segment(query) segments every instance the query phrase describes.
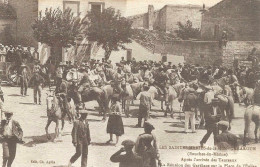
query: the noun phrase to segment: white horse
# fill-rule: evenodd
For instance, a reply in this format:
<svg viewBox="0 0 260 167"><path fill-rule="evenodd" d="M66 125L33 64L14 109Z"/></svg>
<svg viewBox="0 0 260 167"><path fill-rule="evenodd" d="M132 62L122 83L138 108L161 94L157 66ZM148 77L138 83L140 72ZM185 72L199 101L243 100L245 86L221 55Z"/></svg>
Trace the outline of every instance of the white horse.
<svg viewBox="0 0 260 167"><path fill-rule="evenodd" d="M245 147L246 143L246 138L250 130L250 125L253 121L255 124L255 132L254 130L255 138L255 142L258 143L258 131L260 123L260 106L255 105L251 105L247 107L244 115L245 126L244 133L244 139L243 144Z"/></svg>
<svg viewBox="0 0 260 167"><path fill-rule="evenodd" d="M48 116L47 124L45 128L46 134L48 139L50 139L51 138L48 132L48 128L52 121L56 123L55 132L55 139L57 138L61 138L63 129L64 128L65 120L66 113L63 110L62 112L63 100L65 100L60 97L58 97L54 94L52 95L47 95L46 101L47 107L47 118ZM69 99L68 106L69 111L68 112L74 121L74 119L76 108L73 99ZM59 121L60 121L62 122L62 126L60 131L59 125Z"/></svg>

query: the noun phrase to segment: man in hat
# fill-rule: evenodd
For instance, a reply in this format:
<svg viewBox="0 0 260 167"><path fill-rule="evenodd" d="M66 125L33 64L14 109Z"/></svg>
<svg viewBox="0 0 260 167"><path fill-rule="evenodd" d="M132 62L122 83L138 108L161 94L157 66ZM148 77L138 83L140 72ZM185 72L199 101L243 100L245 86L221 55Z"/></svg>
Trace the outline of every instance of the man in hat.
<svg viewBox="0 0 260 167"><path fill-rule="evenodd" d="M231 149L238 150L239 146L238 141L238 137L235 135L229 132L228 131L229 126L229 122L225 121L221 121L219 122L218 123L218 127L222 132L221 134L217 135L215 139L216 141L216 143L215 143L219 149L223 150L224 148L224 150Z"/></svg>
<svg viewBox="0 0 260 167"><path fill-rule="evenodd" d="M21 127L19 123L16 121L12 119L13 113L9 111L4 111L6 119L1 121L0 130L0 139L2 143L3 149L3 167L11 167L12 164L15 158L16 152L17 143L23 143L22 139L23 135L23 132Z"/></svg>
<svg viewBox="0 0 260 167"><path fill-rule="evenodd" d="M147 84L146 82L143 86L143 91L138 94L136 98L138 100L140 100L139 110L138 117L138 125L137 123L136 127L141 127L142 121L143 117L145 122L146 121L147 121L149 117L150 109L150 107L152 103L152 98L151 93L148 92L149 88L148 82Z"/></svg>
<svg viewBox="0 0 260 167"><path fill-rule="evenodd" d="M87 167L88 150L88 146L89 146L91 141L90 134L89 123L88 125L87 116L88 114L86 110L81 110L80 113L81 117L76 121L74 123L71 135L72 135L72 142L76 149L76 152L71 158L68 166L71 167L72 163L74 163L81 155L81 167Z"/></svg>
<svg viewBox="0 0 260 167"><path fill-rule="evenodd" d="M163 94L163 96L166 100L167 104L168 103L167 94L168 92L167 83L169 79L168 75L166 73L167 69L162 66L160 68L159 66L159 70L160 72L155 76L154 80L155 79L154 85L159 91L162 96Z"/></svg>
<svg viewBox="0 0 260 167"><path fill-rule="evenodd" d="M34 104L37 104L37 93L38 95L38 104L41 105L41 94L43 87L42 89L44 82L44 78L40 75L39 70L35 70L35 71L31 79L30 78L30 82L31 82L33 86L34 98Z"/></svg>
<svg viewBox="0 0 260 167"><path fill-rule="evenodd" d="M60 61L59 65L56 70L56 87L55 91L58 92L59 92L59 88L62 81L63 75L63 68L64 64L61 62Z"/></svg>
<svg viewBox="0 0 260 167"><path fill-rule="evenodd" d="M156 154L156 158L160 164L160 156L159 152L157 139L155 135L151 132L155 129L153 125L147 121L144 124L144 133L140 134L137 139L136 142L135 147L135 151L139 156L143 157L146 149L144 143L141 141L148 135L150 135L152 138L152 145L155 150Z"/></svg>
<svg viewBox="0 0 260 167"><path fill-rule="evenodd" d="M113 162L119 162L119 167L143 167L143 162L141 157L137 155L133 152L133 148L135 144L133 141L129 140L126 140L122 142L123 147L121 149L111 156L110 160ZM124 152L126 153L122 155L120 154Z"/></svg>
<svg viewBox="0 0 260 167"><path fill-rule="evenodd" d="M20 79L21 89L21 94L22 96L26 96L27 95L27 91L29 78L28 72L25 64L23 63L22 62L21 69Z"/></svg>
<svg viewBox="0 0 260 167"><path fill-rule="evenodd" d="M219 134L219 130L218 129L217 124L220 120L222 115L220 114L222 113L219 107L218 108L219 103L219 99L215 98L213 99L212 99L210 104L206 105L205 108L207 108L205 112L204 111L205 123L205 127L207 131L207 132L204 136L200 142L200 144L203 148L203 146L207 141L212 133L213 133L214 143L215 145L216 141L215 139L218 134Z"/></svg>
<svg viewBox="0 0 260 167"><path fill-rule="evenodd" d="M39 60L40 58L39 57L39 53L38 53L36 48L33 48L33 51L32 56L35 60Z"/></svg>

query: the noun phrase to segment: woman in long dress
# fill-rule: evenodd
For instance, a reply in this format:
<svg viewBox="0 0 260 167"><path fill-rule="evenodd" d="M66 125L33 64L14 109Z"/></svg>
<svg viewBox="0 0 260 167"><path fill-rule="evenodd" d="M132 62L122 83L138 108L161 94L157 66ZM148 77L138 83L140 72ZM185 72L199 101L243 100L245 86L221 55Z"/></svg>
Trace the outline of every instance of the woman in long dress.
<svg viewBox="0 0 260 167"><path fill-rule="evenodd" d="M112 103L110 109L109 117L107 125L107 133L111 134L110 135L110 139L107 141L107 145L108 144L112 142L113 142L113 134L117 135L116 136L116 140L115 147L118 143L120 135L121 137L124 133L124 128L122 119L121 114L122 116L122 109L119 100L119 95L114 95L111 100Z"/></svg>

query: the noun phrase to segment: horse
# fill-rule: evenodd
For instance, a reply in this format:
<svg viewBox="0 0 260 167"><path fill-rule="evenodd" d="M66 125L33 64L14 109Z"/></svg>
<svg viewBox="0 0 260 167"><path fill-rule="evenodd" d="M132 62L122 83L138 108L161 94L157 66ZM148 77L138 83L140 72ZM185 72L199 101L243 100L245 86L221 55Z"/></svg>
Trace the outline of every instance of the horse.
<svg viewBox="0 0 260 167"><path fill-rule="evenodd" d="M247 142L246 141L246 137L248 133L250 130L250 126L251 122L254 122L255 124L255 132L254 130L255 138L255 142L258 143L258 135L257 133L259 128L260 120L260 106L256 105L251 105L247 107L244 115L245 126L244 133L243 145L246 146Z"/></svg>
<svg viewBox="0 0 260 167"><path fill-rule="evenodd" d="M150 89L148 91L151 95L152 96L152 100L157 100L161 102L161 108L163 112L164 110L164 107L163 102L165 102L166 108L165 112L164 112L164 116L167 116L167 113L170 112L171 112L171 117L173 117L173 108L174 100L178 97L180 93L182 88L184 88L185 84L186 83L180 83L172 86L170 85L168 89L167 97L164 96L160 94L157 88L153 86L150 86ZM167 98L167 100L166 102L166 98Z"/></svg>
<svg viewBox="0 0 260 167"><path fill-rule="evenodd" d="M61 111L64 109L63 104L63 99L60 97L54 94L52 95L47 95L46 101L47 107L47 118L48 116L47 124L45 128L47 139L51 140L50 139L51 137L48 132L48 128L52 121L56 123L55 132L55 138L59 138L61 136L63 128L64 128L65 121L64 121L66 114L64 111ZM59 122L61 120L62 124L61 133L59 127ZM70 101L70 105L71 104L69 108L72 109L73 105L73 101ZM73 115L73 113L69 113L72 115ZM69 112L71 111L70 109Z"/></svg>
<svg viewBox="0 0 260 167"><path fill-rule="evenodd" d="M130 102L132 101L133 104L133 100L136 99L137 96L143 89L144 82L137 82L139 83L128 84L128 83L122 87L123 91L120 93L122 98L122 108L128 118L130 115L129 116L130 107Z"/></svg>
<svg viewBox="0 0 260 167"><path fill-rule="evenodd" d="M253 100L254 102L253 97L254 99L253 95L254 97L254 89L246 87L238 86L236 90L238 92L236 92L238 96L239 102L240 103L244 103L246 106L253 105Z"/></svg>
<svg viewBox="0 0 260 167"><path fill-rule="evenodd" d="M222 113L223 117L228 120L230 126L229 127L229 131L231 128L231 124L234 114L234 101L232 96L228 96L223 94L217 93L214 90L215 98L216 98L220 101L218 105ZM200 98L199 107L201 108L201 112L200 114L202 115L202 119L204 119L203 117L205 109L203 108L204 104L204 97L206 92L205 91L201 91L199 96Z"/></svg>
<svg viewBox="0 0 260 167"><path fill-rule="evenodd" d="M102 89L97 87L90 87L92 88L84 89L81 93L77 90L79 89L73 89L69 88L69 94L68 92L69 97L73 99L77 107L77 110L79 110L80 102L80 95L81 97L82 103L88 102L91 101L97 101L99 105L100 109L101 107L100 116L103 112L103 119L101 120L106 120L106 115L108 107L107 99L108 99L106 92Z"/></svg>

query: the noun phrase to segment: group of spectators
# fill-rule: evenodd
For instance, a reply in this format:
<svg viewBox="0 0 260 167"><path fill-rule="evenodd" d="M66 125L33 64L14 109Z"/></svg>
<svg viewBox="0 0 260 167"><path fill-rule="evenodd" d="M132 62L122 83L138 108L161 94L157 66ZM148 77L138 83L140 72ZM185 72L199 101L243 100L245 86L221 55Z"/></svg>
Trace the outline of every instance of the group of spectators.
<svg viewBox="0 0 260 167"><path fill-rule="evenodd" d="M19 45L15 46L11 45L6 45L0 44L0 62L20 62L24 61L28 62L32 62L35 60L39 60L39 54L36 48L30 47L26 47Z"/></svg>

